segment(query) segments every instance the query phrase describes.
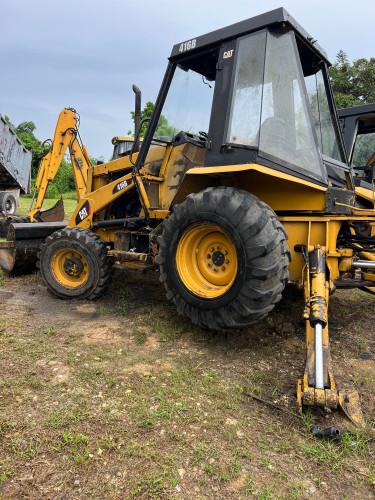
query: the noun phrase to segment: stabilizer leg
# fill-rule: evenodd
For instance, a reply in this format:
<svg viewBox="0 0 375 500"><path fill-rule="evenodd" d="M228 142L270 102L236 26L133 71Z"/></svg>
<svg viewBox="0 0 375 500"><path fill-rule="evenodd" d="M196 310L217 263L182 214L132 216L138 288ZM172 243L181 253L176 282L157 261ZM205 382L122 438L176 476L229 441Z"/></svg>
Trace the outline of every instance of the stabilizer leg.
<svg viewBox="0 0 375 500"><path fill-rule="evenodd" d="M342 408L347 418L356 426L364 425L363 417L359 402L359 397L355 390L345 391L339 391L336 387L332 369L329 344L328 327L328 317L329 279L327 279L325 256L324 251L320 246L316 246L309 254L306 259L307 271L304 285L305 295L305 310L304 317L306 321L306 360L304 376L298 381L297 390L297 400L299 412L302 413L302 405L326 407L333 409Z"/></svg>

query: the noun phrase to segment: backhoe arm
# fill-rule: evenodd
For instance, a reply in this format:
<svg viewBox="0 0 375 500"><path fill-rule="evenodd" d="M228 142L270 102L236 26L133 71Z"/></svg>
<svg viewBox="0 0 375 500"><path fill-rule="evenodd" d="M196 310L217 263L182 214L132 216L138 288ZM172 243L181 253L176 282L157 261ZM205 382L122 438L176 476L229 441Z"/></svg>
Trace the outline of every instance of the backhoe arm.
<svg viewBox="0 0 375 500"><path fill-rule="evenodd" d="M37 218L42 206L49 183L54 179L68 147L69 149L74 176L78 199L79 200L86 194L86 190L88 171L91 167L91 163L85 147L80 145L77 139L78 130L76 126L78 118L73 109L64 109L60 114L57 123L51 149L42 160L38 173L34 189L33 198L30 207L29 214L31 221ZM36 200L34 205L35 196Z"/></svg>

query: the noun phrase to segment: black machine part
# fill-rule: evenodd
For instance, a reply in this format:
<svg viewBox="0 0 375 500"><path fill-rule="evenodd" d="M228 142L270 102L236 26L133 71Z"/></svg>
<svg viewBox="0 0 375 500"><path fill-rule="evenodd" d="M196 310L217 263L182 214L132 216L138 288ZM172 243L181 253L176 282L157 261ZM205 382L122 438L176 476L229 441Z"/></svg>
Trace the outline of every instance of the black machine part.
<svg viewBox="0 0 375 500"><path fill-rule="evenodd" d="M319 437L326 437L330 438L334 440L341 440L343 437L344 433L342 430L335 427L334 426L323 429L321 429L317 426L315 425L311 428L311 432L314 436Z"/></svg>

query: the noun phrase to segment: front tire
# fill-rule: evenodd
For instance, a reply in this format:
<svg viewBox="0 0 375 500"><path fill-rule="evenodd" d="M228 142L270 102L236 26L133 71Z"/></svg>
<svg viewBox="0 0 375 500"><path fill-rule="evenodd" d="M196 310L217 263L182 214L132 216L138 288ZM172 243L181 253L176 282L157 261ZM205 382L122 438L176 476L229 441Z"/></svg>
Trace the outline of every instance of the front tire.
<svg viewBox="0 0 375 500"><path fill-rule="evenodd" d="M281 298L281 294L288 280L288 267L291 257L290 251L286 243L287 235L276 215L270 207L248 192L226 187L207 189L199 193L189 195L183 203L174 207L173 214L163 223L164 227L162 234L159 238L159 254L156 259L160 267L160 280L165 284L168 299L173 300L179 313L189 318L194 323L202 327L218 330L246 327L264 318Z"/></svg>
<svg viewBox="0 0 375 500"><path fill-rule="evenodd" d="M88 230L80 228L65 228L54 233L47 238L40 251L37 264L44 282L49 290L58 297L63 299L78 298L96 299L104 292L112 276L112 265L107 256L107 249L104 241L96 234Z"/></svg>

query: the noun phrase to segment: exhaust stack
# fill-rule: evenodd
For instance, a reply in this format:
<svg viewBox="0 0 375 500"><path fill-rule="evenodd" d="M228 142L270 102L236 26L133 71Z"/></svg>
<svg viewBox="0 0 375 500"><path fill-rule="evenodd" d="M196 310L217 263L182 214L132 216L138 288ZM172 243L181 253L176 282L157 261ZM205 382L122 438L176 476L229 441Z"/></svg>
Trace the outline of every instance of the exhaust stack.
<svg viewBox="0 0 375 500"><path fill-rule="evenodd" d="M138 134L138 131L140 126L141 118L141 92L139 88L135 85L133 84L132 88L135 94L135 106L134 123L135 121L134 130L134 136L136 139L136 141L134 145L133 150L134 153L139 152L139 146L140 140L139 142L140 130Z"/></svg>

